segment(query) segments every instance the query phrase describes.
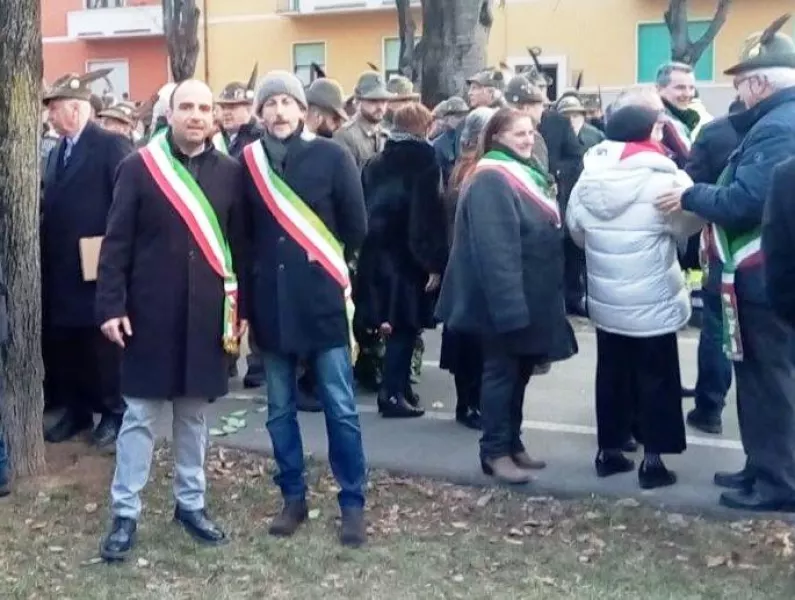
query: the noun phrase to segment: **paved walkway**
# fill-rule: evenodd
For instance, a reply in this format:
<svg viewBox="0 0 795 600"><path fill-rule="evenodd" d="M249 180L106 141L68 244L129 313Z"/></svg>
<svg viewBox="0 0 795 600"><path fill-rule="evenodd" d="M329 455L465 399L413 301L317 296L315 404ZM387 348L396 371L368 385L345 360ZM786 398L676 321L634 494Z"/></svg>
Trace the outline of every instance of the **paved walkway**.
<svg viewBox="0 0 795 600"><path fill-rule="evenodd" d="M550 374L532 380L526 393L524 435L530 454L547 460L549 466L526 488L529 493L573 497L593 494L616 498L630 497L675 511L733 516L739 514L719 508L717 502L720 490L711 484L714 471L739 469L744 461L738 434L733 390L724 417L724 436L709 436L693 431L688 432L688 449L683 455L667 458L666 463L679 474L679 483L669 488L647 492L640 490L635 472L600 480L594 473L595 435L593 384L596 358L595 335L589 327L581 323L576 328L581 351L574 359L555 365ZM448 479L460 483L487 485L492 481L480 473L477 452L478 433L459 426L453 419L455 396L451 376L438 368L440 337L437 331L426 334L425 365L421 383L416 387L428 412L424 418L408 420L383 420L377 414L374 396L364 395L359 399L365 448L370 466L410 474ZM211 426L219 426L221 418L239 410L247 410L246 426L234 434L213 439L218 443L266 452L272 451L265 427L266 414L260 391L242 391L238 385L228 398L213 404ZM324 461L327 457L327 444L323 414L300 414L305 451ZM692 387L696 373L697 332L686 332L679 337L684 382ZM162 423L164 436L170 427L167 421ZM692 406L692 400L685 400L686 411Z"/></svg>

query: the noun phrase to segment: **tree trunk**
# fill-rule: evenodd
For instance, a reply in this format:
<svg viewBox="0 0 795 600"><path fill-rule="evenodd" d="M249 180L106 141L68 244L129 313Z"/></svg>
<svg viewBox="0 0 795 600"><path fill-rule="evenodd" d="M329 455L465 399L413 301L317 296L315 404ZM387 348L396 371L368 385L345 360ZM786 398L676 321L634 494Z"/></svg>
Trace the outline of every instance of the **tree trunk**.
<svg viewBox="0 0 795 600"><path fill-rule="evenodd" d="M163 8L164 26L173 80L177 83L194 77L199 48L198 31L198 26L200 11L196 6L195 0L163 0Z"/></svg>
<svg viewBox="0 0 795 600"><path fill-rule="evenodd" d="M419 66L415 58L415 53L416 27L411 10L411 0L396 0L398 16L398 27L400 44L399 69L402 74L416 83L417 78L419 74Z"/></svg>
<svg viewBox="0 0 795 600"><path fill-rule="evenodd" d="M41 354L41 292L39 226L40 161L38 147L41 125L42 49L39 0L0 0L0 57L5 57L0 63L0 248L0 259L7 279L10 340L2 355L2 378L4 386L0 400L0 415L15 474L21 476L41 474L46 468L43 437L43 368ZM25 60L13 60L9 57L25 57Z"/></svg>
<svg viewBox="0 0 795 600"><path fill-rule="evenodd" d="M493 0L422 0L422 39L416 51L422 66L422 98L425 105L432 106L455 94L462 94L467 78L486 67L488 38L493 20L492 9Z"/></svg>
<svg viewBox="0 0 795 600"><path fill-rule="evenodd" d="M717 0L716 11L707 29L701 37L695 41L690 40L688 25L688 6L689 0L669 0L669 4L664 14L664 18L671 36L672 60L694 66L715 38L726 21L728 12L733 0Z"/></svg>

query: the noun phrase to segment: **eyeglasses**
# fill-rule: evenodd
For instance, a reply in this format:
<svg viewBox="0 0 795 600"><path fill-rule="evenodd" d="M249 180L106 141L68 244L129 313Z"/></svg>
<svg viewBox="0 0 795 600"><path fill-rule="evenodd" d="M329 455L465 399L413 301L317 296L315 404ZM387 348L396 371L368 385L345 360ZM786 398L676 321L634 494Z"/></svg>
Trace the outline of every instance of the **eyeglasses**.
<svg viewBox="0 0 795 600"><path fill-rule="evenodd" d="M739 88L744 82L749 81L755 79L759 80L757 75L748 75L746 76L741 76L734 79L733 85L735 90L739 90Z"/></svg>

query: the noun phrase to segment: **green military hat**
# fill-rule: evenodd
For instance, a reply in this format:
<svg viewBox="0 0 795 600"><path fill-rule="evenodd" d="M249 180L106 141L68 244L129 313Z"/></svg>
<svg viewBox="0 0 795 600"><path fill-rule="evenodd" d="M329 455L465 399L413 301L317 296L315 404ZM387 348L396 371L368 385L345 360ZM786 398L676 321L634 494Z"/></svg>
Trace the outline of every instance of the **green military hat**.
<svg viewBox="0 0 795 600"><path fill-rule="evenodd" d="M502 91L505 87L505 76L501 70L493 68L489 68L478 72L466 80L466 84L474 84L486 87L491 87Z"/></svg>
<svg viewBox="0 0 795 600"><path fill-rule="evenodd" d="M250 77L247 83L239 82L234 82L230 83L223 88L216 101L217 104L222 105L254 104L255 90L258 71L258 66L256 63Z"/></svg>
<svg viewBox="0 0 795 600"><path fill-rule="evenodd" d="M347 121L349 117L345 109L345 104L343 90L340 84L335 80L327 78L323 78L314 80L306 92L307 104L310 106L315 106L321 109L335 113L342 121Z"/></svg>
<svg viewBox="0 0 795 600"><path fill-rule="evenodd" d="M763 32L753 34L746 39L741 55L741 62L726 70L725 74L732 76L759 69L782 67L787 68L795 68L795 44L790 36L779 31L790 18L791 14L785 14L774 21Z"/></svg>
<svg viewBox="0 0 795 600"><path fill-rule="evenodd" d="M524 75L516 75L510 81L506 87L505 92L505 100L509 103L515 105L523 105L543 103L545 100L543 93Z"/></svg>
<svg viewBox="0 0 795 600"><path fill-rule="evenodd" d="M138 119L136 107L132 102L119 102L99 112L98 115L101 118L111 118L131 126L135 125Z"/></svg>
<svg viewBox="0 0 795 600"><path fill-rule="evenodd" d="M395 95L388 90L380 73L372 71L364 73L360 76L354 89L354 96L360 100L387 101L396 99Z"/></svg>
<svg viewBox="0 0 795 600"><path fill-rule="evenodd" d="M107 80L107 76L113 69L102 69L81 75L73 73L69 73L55 80L51 86L43 92L43 104L47 106L51 101L59 99L67 99L82 100L90 103L93 93L91 84L96 81L103 78Z"/></svg>
<svg viewBox="0 0 795 600"><path fill-rule="evenodd" d="M460 96L454 96L442 101L433 108L432 115L434 119L440 119L452 116L462 116L469 113L469 108L466 102Z"/></svg>
<svg viewBox="0 0 795 600"><path fill-rule="evenodd" d="M556 109L558 113L563 114L577 114L575 113L585 114L587 111L578 95L568 95L559 99L556 104Z"/></svg>
<svg viewBox="0 0 795 600"><path fill-rule="evenodd" d="M387 90L393 94L394 96L393 100L402 101L410 100L414 101L419 100L420 95L414 91L414 86L410 79L402 75L395 74L390 77L387 83Z"/></svg>

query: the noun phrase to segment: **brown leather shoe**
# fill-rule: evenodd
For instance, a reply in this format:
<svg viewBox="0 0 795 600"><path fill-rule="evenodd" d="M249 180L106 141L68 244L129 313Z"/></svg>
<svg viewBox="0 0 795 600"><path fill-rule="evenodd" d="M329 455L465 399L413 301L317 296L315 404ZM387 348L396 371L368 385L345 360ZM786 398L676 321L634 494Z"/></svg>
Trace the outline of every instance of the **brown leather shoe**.
<svg viewBox="0 0 795 600"><path fill-rule="evenodd" d="M277 537L291 537L308 517L308 510L306 502L286 502L280 514L272 522L269 529L270 534Z"/></svg>
<svg viewBox="0 0 795 600"><path fill-rule="evenodd" d="M522 452L512 455L512 459L516 466L522 469L537 470L544 469L547 465L545 461L530 457L526 451L522 451Z"/></svg>
<svg viewBox="0 0 795 600"><path fill-rule="evenodd" d="M521 469L515 464L510 456L505 456L494 459L481 459L481 465L484 473L494 477L499 481L511 484L524 484L530 482L532 478L527 470Z"/></svg>

